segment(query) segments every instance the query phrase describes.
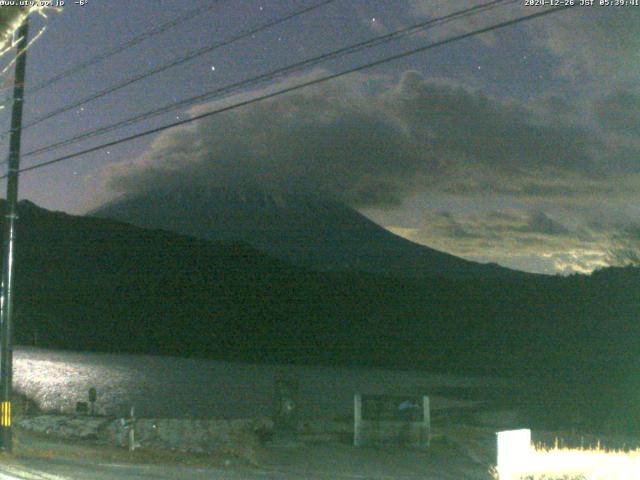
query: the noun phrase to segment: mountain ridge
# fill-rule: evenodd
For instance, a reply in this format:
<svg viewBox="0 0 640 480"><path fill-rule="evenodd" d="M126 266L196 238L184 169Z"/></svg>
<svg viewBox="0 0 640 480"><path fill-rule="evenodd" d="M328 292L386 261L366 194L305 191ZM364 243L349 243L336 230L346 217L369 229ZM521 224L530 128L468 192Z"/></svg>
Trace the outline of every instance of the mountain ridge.
<svg viewBox="0 0 640 480"><path fill-rule="evenodd" d="M457 278L464 277L524 276L535 275L506 268L493 263L481 264L424 246L398 236L378 225L357 211L339 202L317 196L277 192L269 192L259 189L221 189L202 191L175 190L171 192L149 192L132 197L122 197L91 211L86 215L117 220L148 228L158 228L210 240L228 242L243 242L259 250L293 264L321 271L341 271L364 272L411 278L442 276Z"/></svg>

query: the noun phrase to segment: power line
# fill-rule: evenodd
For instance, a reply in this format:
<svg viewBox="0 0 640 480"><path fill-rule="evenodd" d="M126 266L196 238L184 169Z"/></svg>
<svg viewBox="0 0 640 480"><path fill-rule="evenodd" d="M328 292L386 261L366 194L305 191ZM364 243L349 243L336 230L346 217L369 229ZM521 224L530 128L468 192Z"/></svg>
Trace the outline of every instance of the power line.
<svg viewBox="0 0 640 480"><path fill-rule="evenodd" d="M137 45L152 37L165 32L185 22L217 7L221 0L216 0L215 3L193 9L174 19L170 20L131 39L72 67L64 71L45 80L26 91L26 95L33 94L66 78L99 63L113 56ZM8 99L0 104L3 105L10 103L11 99Z"/></svg>
<svg viewBox="0 0 640 480"><path fill-rule="evenodd" d="M429 28L495 8L504 4L514 3L519 0L495 0L462 10L434 19L418 23L408 27L352 45L345 47L284 67L279 68L258 76L238 82L192 97L151 110L130 118L113 123L54 143L28 152L22 156L26 157L39 154L78 142L94 136L103 134L179 108L199 103L242 88L259 84L331 59L334 59L363 50L384 44Z"/></svg>
<svg viewBox="0 0 640 480"><path fill-rule="evenodd" d="M414 33L425 26L442 23L468 15L482 8L491 7L509 0L495 0L491 2L466 9L403 29L386 35L309 59L290 66L278 69L258 77L240 82L185 100L164 106L159 109L144 113L138 116L89 132L80 135L57 143L28 152L23 156L30 156L79 141L87 138L123 127L171 110L205 100L217 95L262 81L276 78L299 68L315 64L327 59L336 57L342 54L354 52L371 45L379 45L384 41L388 41L400 34ZM181 122L176 122L170 125L181 125ZM192 119L188 119L183 122L189 122ZM352 72L348 70L345 74Z"/></svg>
<svg viewBox="0 0 640 480"><path fill-rule="evenodd" d="M193 51L185 56L179 57L170 62L146 71L117 84L90 95L71 104L69 104L46 114L24 125L23 130L27 129L49 119L103 97L152 76L190 61L198 57L263 31L334 2L335 0L323 0L317 4L299 9L285 16L261 24L234 36L228 39ZM4 131L2 137L10 132Z"/></svg>
<svg viewBox="0 0 640 480"><path fill-rule="evenodd" d="M34 165L20 169L20 172L31 171L97 151L151 135L173 128L195 122L199 120L255 103L276 97L327 81L371 68L393 61L455 42L527 21L570 8L572 7L567 5L545 10L499 23L432 43L428 45L410 50L352 68L338 73L332 74L277 91L237 103L184 120L165 125L96 146ZM0 179L4 179L8 175L3 175Z"/></svg>

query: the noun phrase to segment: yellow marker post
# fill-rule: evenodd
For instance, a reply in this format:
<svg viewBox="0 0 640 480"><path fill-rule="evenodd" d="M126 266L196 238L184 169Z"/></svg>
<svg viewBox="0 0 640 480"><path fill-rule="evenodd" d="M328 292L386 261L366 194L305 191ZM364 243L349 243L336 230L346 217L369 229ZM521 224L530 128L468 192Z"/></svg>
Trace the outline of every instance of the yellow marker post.
<svg viewBox="0 0 640 480"><path fill-rule="evenodd" d="M6 402L1 402L0 407L0 426L5 427L11 427L11 402L4 401Z"/></svg>

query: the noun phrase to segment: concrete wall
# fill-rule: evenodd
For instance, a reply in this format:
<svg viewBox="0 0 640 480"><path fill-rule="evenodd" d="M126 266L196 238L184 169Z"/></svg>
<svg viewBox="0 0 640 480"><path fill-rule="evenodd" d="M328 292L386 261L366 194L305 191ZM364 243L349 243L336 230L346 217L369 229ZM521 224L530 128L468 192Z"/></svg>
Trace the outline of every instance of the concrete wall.
<svg viewBox="0 0 640 480"><path fill-rule="evenodd" d="M143 447L160 448L200 453L209 453L217 451L231 451L238 449L255 447L259 442L260 433L272 430L273 426L271 421L267 419L206 420L170 419L138 419L135 423L135 441ZM109 423L105 431L104 437L109 443L124 447L129 445L129 429L124 427L120 419Z"/></svg>
<svg viewBox="0 0 640 480"><path fill-rule="evenodd" d="M257 419L213 420L163 419L135 419L135 442L143 447L177 450L198 453L226 452L243 457L250 457L250 452L259 442L261 433L270 431L274 428L271 420L264 418ZM25 430L67 439L93 440L101 443L125 447L129 446L129 428L122 420L111 417L101 417L58 415L37 415L35 416L18 416L13 420L16 426Z"/></svg>
<svg viewBox="0 0 640 480"><path fill-rule="evenodd" d="M114 418L104 417L84 417L65 415L40 415L30 416L16 415L13 420L14 426L33 432L65 439L92 440L99 440L103 439L106 429L109 423L114 422Z"/></svg>

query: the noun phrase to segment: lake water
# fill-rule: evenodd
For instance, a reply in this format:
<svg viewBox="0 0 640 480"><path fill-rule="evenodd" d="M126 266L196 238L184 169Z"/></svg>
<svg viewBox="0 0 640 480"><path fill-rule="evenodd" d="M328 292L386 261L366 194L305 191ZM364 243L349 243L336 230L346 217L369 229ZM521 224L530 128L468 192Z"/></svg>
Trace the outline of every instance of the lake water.
<svg viewBox="0 0 640 480"><path fill-rule="evenodd" d="M404 371L273 365L260 365L154 356L81 353L40 349L29 347L16 347L14 353L14 389L32 399L44 410L73 413L77 401L87 401L89 388L94 387L97 391L96 412L102 414L121 415L134 405L139 417L214 418L242 418L273 414L275 379L282 378L298 382L300 413L302 418L343 418L352 415L353 393L428 394L430 389L438 387L474 387L498 382L492 379L472 378ZM447 400L432 397L432 409L452 404Z"/></svg>

